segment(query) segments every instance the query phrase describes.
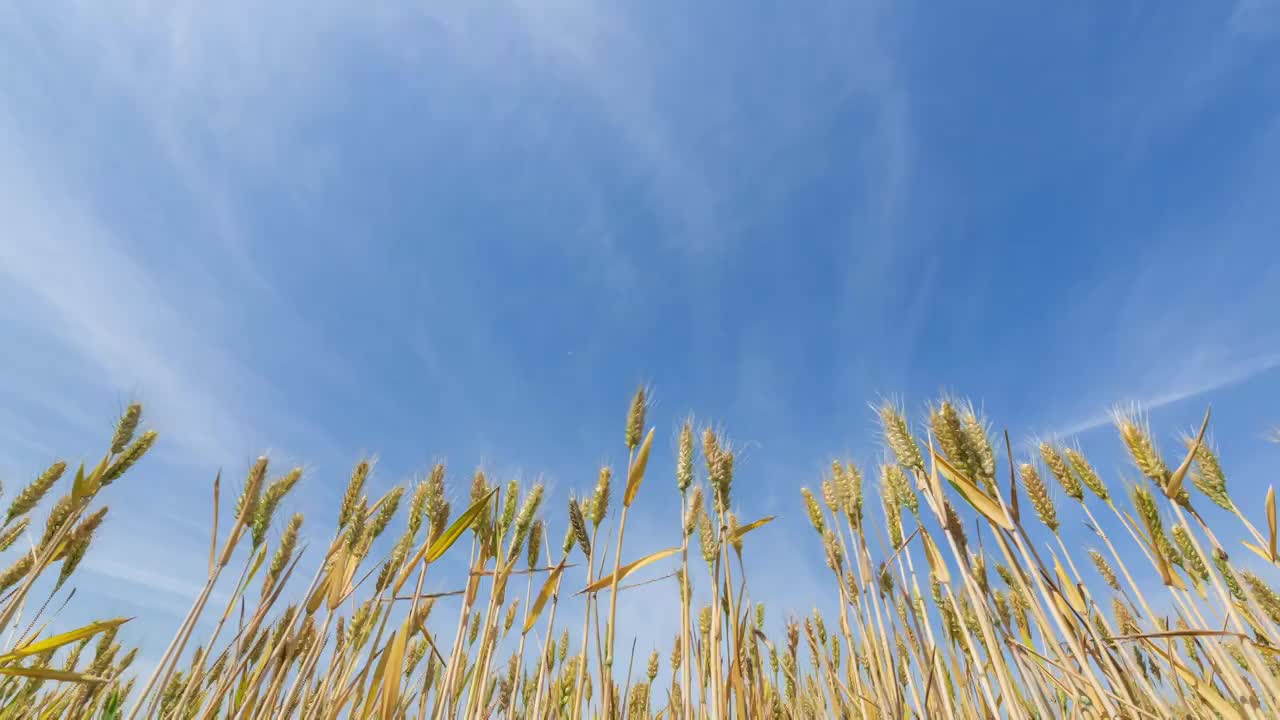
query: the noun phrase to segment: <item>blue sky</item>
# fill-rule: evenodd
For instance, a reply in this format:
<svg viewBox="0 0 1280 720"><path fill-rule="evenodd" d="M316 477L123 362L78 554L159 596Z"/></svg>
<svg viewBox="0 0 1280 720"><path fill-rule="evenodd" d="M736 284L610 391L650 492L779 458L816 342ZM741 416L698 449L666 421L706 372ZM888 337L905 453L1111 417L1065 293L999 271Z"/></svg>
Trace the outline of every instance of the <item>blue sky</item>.
<svg viewBox="0 0 1280 720"><path fill-rule="evenodd" d="M445 457L458 484L479 464L499 477L545 478L557 535L567 490L590 487L598 463L624 464L621 421L636 383L653 386L660 451L631 532L636 550L667 543L676 495L669 480L676 425L686 415L721 424L742 448L736 494L743 517L782 513L756 563L760 598L804 612L824 578L816 543L804 526L797 493L838 453L870 466L880 459L870 401L899 396L915 416L943 390L970 396L1023 447L1031 436L1075 437L1106 472L1126 469L1105 414L1116 402L1142 402L1167 447L1214 402L1216 435L1234 486L1261 497L1278 448L1263 439L1280 420L1280 240L1280 4L1264 0L1229 3L816 3L784 8L752 3L597 2L354 3L8 2L0 11L0 481L17 488L55 458L94 458L124 403L139 398L163 440L129 482L113 487L109 523L87 559L72 617L141 614L134 637L161 646L203 578L210 482L218 468L236 477L258 453L309 469L288 510L307 512L311 537L326 537L349 466L365 451L380 456L374 488L383 489ZM675 627L638 599L624 613ZM814 549L801 564L785 552L800 542Z"/></svg>

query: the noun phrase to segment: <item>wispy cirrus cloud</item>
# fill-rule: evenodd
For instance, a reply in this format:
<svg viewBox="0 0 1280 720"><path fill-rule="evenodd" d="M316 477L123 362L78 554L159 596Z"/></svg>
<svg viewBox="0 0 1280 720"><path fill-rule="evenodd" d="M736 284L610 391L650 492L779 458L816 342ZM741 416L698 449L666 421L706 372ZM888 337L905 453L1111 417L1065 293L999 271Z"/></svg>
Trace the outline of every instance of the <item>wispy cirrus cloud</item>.
<svg viewBox="0 0 1280 720"><path fill-rule="evenodd" d="M0 244L0 270L11 292L23 298L25 331L40 330L42 345L28 348L76 370L83 387L137 389L148 402L151 417L173 428L174 451L210 468L250 448L254 427L235 409L250 397L270 398L264 382L227 348L235 346L227 337L235 331L225 315L167 290L156 280L166 272L129 252L144 252L94 218L92 207L66 196L62 179L18 154L19 142L0 144L6 170L0 182L6 190L0 197L9 228ZM57 387L29 387L20 390L26 397L49 391L54 398L62 394ZM191 292L216 292L216 285L186 288ZM33 382L29 376L6 381L15 385Z"/></svg>
<svg viewBox="0 0 1280 720"><path fill-rule="evenodd" d="M1280 368L1280 353L1257 358L1226 367L1216 365L1201 372L1193 374L1186 384L1169 386L1155 394L1134 396L1126 396L1123 391L1116 391L1112 407L1130 404L1146 411L1152 411L1242 383ZM1108 409L1079 421L1054 430L1048 435L1064 437L1082 434L1111 424L1113 420L1112 412Z"/></svg>

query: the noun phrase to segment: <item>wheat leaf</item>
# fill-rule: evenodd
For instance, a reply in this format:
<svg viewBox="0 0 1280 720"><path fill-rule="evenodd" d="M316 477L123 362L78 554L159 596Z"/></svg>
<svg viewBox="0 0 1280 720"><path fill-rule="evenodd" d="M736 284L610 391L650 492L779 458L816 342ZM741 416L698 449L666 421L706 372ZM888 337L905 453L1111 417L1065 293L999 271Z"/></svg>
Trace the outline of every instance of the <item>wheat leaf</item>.
<svg viewBox="0 0 1280 720"><path fill-rule="evenodd" d="M95 622L77 629L48 638L44 640L32 643L0 656L0 663L8 663L18 659L61 647L74 642L91 637L102 631L119 626L127 622L133 618L117 618L110 620Z"/></svg>
<svg viewBox="0 0 1280 720"><path fill-rule="evenodd" d="M104 683L107 679L81 673L40 667L32 667L28 668L9 666L0 666L0 675L31 678L45 680L55 680L88 683Z"/></svg>
<svg viewBox="0 0 1280 720"><path fill-rule="evenodd" d="M1006 530L1013 531L1014 525L999 503L981 490L967 477L934 450L931 445L930 450L938 467L949 482L965 499L971 506L995 525Z"/></svg>
<svg viewBox="0 0 1280 720"><path fill-rule="evenodd" d="M425 542L413 559L405 565L395 585L393 594L401 589L419 562L425 561L429 563L437 560L452 547L455 542L485 513L491 500L499 488L494 487L485 496L474 503L465 511L430 545Z"/></svg>
<svg viewBox="0 0 1280 720"><path fill-rule="evenodd" d="M1196 437L1183 461L1171 475L1165 489L1166 495L1170 498L1176 498L1181 491L1184 479L1193 461L1195 454L1202 442L1210 418L1211 408L1207 408L1204 418Z"/></svg>
<svg viewBox="0 0 1280 720"><path fill-rule="evenodd" d="M392 720L398 703L401 677L407 637L410 631L407 625L410 619L406 617L406 626L401 628L395 635L390 643L386 652L390 655L383 670L382 683L382 720Z"/></svg>
<svg viewBox="0 0 1280 720"><path fill-rule="evenodd" d="M651 427L643 442L630 469L623 500L624 507L629 507L635 499L643 479L647 464L654 435L654 429Z"/></svg>
<svg viewBox="0 0 1280 720"><path fill-rule="evenodd" d="M950 575L946 563L927 530L922 527L920 531L925 548L926 556L931 570L939 583L944 584L950 582Z"/></svg>
<svg viewBox="0 0 1280 720"><path fill-rule="evenodd" d="M777 516L766 516L743 526L738 527L730 536L731 541L736 541L751 532L775 520Z"/></svg>
<svg viewBox="0 0 1280 720"><path fill-rule="evenodd" d="M619 582L635 570L680 552L680 548L676 547L656 552L628 564L620 568L615 572L604 577L574 595L581 595L587 593L597 592L612 585L615 580Z"/></svg>
<svg viewBox="0 0 1280 720"><path fill-rule="evenodd" d="M1277 558L1277 527L1276 508L1274 486L1270 486L1267 493L1264 506L1269 532L1269 539L1270 561L1275 562Z"/></svg>
<svg viewBox="0 0 1280 720"><path fill-rule="evenodd" d="M538 595L526 619L521 634L527 634L535 624L545 605L558 586L559 579L566 565L566 561L562 560L552 571Z"/></svg>

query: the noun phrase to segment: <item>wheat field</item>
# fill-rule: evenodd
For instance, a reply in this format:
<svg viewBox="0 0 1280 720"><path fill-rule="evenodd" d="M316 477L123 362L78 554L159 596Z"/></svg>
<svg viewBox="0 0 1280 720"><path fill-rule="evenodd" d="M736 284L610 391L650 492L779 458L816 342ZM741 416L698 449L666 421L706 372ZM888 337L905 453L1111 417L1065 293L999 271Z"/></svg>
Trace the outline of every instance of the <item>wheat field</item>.
<svg viewBox="0 0 1280 720"><path fill-rule="evenodd" d="M828 473L789 502L814 530L807 552L823 554L838 607L829 617L799 608L770 608L754 599L747 578L752 543L768 537L772 517L756 517L734 496L735 448L720 431L680 425L674 469L649 464L655 430L646 425L647 396L641 388L631 402L623 428L626 468L601 467L593 490L550 508L542 485L503 484L476 471L468 489L447 487L444 466L373 499L367 495L370 460L357 462L333 519L277 516L283 499L305 482L301 468L276 468L262 456L235 482L216 479L206 584L150 669L136 676L127 618L108 618L59 635L44 633L53 599L73 577L105 518L112 489L152 448L158 433L143 429L141 405L127 407L101 460L77 467L58 460L10 499L0 536L5 568L0 574L0 718L562 718L1274 718L1280 714L1280 595L1254 569L1279 564L1274 491L1251 522L1233 499L1209 436L1210 416L1167 457L1139 413L1117 411L1114 424L1137 479L1104 479L1079 447L1043 442L1019 459L1008 437L966 403L940 398L914 426L896 404L877 407L886 461L876 468L835 459ZM618 596L642 592L678 620L680 631L645 658L619 633ZM664 537L628 538L628 511L650 493L677 493L681 510ZM448 597L423 592L446 556L460 572ZM1064 542L1060 527L1084 522L1094 533L1086 548ZM328 543L303 547L303 522L321 524ZM1221 522L1211 528L1200 511L1211 505ZM379 537L396 538L387 553L372 550ZM225 602L213 602L215 585L230 592ZM695 605L694 583L712 601Z"/></svg>

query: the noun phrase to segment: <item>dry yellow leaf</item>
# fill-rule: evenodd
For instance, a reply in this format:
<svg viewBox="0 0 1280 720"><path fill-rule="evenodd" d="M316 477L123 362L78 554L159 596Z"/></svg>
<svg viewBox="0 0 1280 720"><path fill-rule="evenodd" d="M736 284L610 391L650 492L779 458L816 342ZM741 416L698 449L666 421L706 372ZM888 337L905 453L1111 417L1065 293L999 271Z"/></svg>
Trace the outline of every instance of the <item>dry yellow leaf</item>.
<svg viewBox="0 0 1280 720"><path fill-rule="evenodd" d="M561 575L566 565L566 559L560 562L550 574L548 578L531 607L522 630L522 634L527 634L536 622L549 598L556 590Z"/></svg>
<svg viewBox="0 0 1280 720"><path fill-rule="evenodd" d="M943 474L954 488L961 494L970 505L992 523L997 526L1010 531L1014 530L1014 525L998 501L989 496L979 488L966 476L935 451L931 446L930 450L937 467L941 469Z"/></svg>
<svg viewBox="0 0 1280 720"><path fill-rule="evenodd" d="M950 581L950 574L943 558L927 530L921 527L920 531L930 569L939 582L945 584Z"/></svg>

